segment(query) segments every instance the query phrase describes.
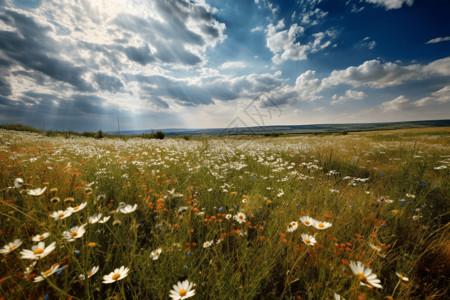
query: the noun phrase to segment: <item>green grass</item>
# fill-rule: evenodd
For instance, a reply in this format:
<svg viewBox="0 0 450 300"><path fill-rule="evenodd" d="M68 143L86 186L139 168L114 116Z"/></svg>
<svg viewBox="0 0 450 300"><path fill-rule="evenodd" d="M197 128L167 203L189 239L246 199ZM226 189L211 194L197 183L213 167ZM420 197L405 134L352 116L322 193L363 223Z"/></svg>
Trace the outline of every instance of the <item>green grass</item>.
<svg viewBox="0 0 450 300"><path fill-rule="evenodd" d="M17 239L24 241L20 248L3 256L1 262L0 297L35 299L41 298L104 299L167 299L173 285L186 278L195 284L196 299L331 299L335 292L346 298L382 299L388 295L398 299L440 298L448 292L448 242L450 237L449 222L449 169L434 169L449 164L450 151L437 139L426 134L412 136L412 143L403 144L388 140L369 141L365 136L335 135L330 136L209 138L151 140L138 138L123 140L105 138L101 140L75 136L69 139L39 135L23 137L18 133L0 131L2 145L0 149L0 247ZM39 261L30 275L23 274L30 261L21 258L20 252L35 245L31 237L46 232L52 233L45 243L56 242L56 250ZM369 266L381 281L382 289L363 287L348 266L350 261L360 261ZM70 243L64 240L61 234L72 227L87 223L88 217L98 213L112 218L105 223L87 224L84 236ZM102 284L102 277L122 266L130 268L128 276L113 284ZM55 220L48 216L53 212L82 204L88 203L84 209L63 220ZM319 230L303 225L298 219L305 215L333 224L329 229ZM64 269L40 282L34 282L34 278L57 262ZM120 202L137 206L136 211L126 214L116 212ZM300 237L302 233L315 234L317 245L307 246ZM77 278L97 264L99 272L83 282ZM25 190L44 186L48 189L40 196L29 196ZM242 224L225 216L244 212L248 219ZM12 188L15 178L23 178L25 185L20 188ZM288 224L293 221L300 222L297 231L288 232ZM158 248L163 249L159 259L153 260L150 253ZM410 278L408 282L399 282L396 271ZM379 254L368 245L373 244L383 249ZM202 243L212 240L215 244L205 249ZM52 197L58 197L61 201L52 203ZM75 202L63 201L72 196Z"/></svg>

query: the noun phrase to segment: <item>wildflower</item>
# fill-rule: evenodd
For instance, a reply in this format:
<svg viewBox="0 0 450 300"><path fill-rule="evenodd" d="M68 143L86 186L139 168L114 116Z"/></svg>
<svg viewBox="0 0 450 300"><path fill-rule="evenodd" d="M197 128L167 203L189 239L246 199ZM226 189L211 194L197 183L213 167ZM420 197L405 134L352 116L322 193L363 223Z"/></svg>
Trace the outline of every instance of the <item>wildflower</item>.
<svg viewBox="0 0 450 300"><path fill-rule="evenodd" d="M380 280L378 279L376 274L373 274L371 268L365 268L363 264L359 261L355 262L354 261L350 261L350 267L353 273L358 276L361 285L372 287L381 288L383 287L380 284Z"/></svg>
<svg viewBox="0 0 450 300"><path fill-rule="evenodd" d="M54 264L52 267L44 272L41 272L41 276L38 276L34 278L34 282L38 282L42 281L47 277L53 274L58 271L59 265L60 264Z"/></svg>
<svg viewBox="0 0 450 300"><path fill-rule="evenodd" d="M42 258L46 256L52 252L56 247L55 244L57 243L55 242L52 243L46 247L45 246L45 242L39 242L38 245L32 246L31 250L26 249L21 251L20 254L22 255L21 258L24 259L28 259L37 260Z"/></svg>
<svg viewBox="0 0 450 300"><path fill-rule="evenodd" d="M16 188L20 188L22 186L24 182L22 178L16 178L14 181L14 187Z"/></svg>
<svg viewBox="0 0 450 300"><path fill-rule="evenodd" d="M292 221L294 222L290 222L287 229L288 232L292 232L296 230L298 227L298 222Z"/></svg>
<svg viewBox="0 0 450 300"><path fill-rule="evenodd" d="M185 299L191 297L195 295L195 291L193 288L196 284L189 282L187 279L182 282L180 281L179 280L177 284L173 285L173 287L169 295L171 299L176 300L180 300Z"/></svg>
<svg viewBox="0 0 450 300"><path fill-rule="evenodd" d="M397 277L398 276L401 280L405 281L409 281L409 278L404 276L397 272L395 273Z"/></svg>
<svg viewBox="0 0 450 300"><path fill-rule="evenodd" d="M328 222L323 222L317 221L312 224L313 227L319 230L323 230L328 228L332 226L332 224Z"/></svg>
<svg viewBox="0 0 450 300"><path fill-rule="evenodd" d="M345 298L341 297L339 294L335 293L334 294L334 299L337 300L345 300Z"/></svg>
<svg viewBox="0 0 450 300"><path fill-rule="evenodd" d="M24 278L27 278L33 270L35 265L36 265L37 262L35 261L33 262L28 266L24 272Z"/></svg>
<svg viewBox="0 0 450 300"><path fill-rule="evenodd" d="M317 241L316 240L314 236L306 234L301 234L302 239L305 244L313 246Z"/></svg>
<svg viewBox="0 0 450 300"><path fill-rule="evenodd" d="M88 202L85 202L79 205L80 206L70 207L66 210L71 211L73 212L71 213L74 213L80 211L86 207L87 203Z"/></svg>
<svg viewBox="0 0 450 300"><path fill-rule="evenodd" d="M300 220L304 225L309 226L313 225L316 221L317 220L313 220L315 219L308 217L310 216L304 216L300 218Z"/></svg>
<svg viewBox="0 0 450 300"><path fill-rule="evenodd" d="M213 240L209 241L204 242L203 247L203 248L207 248L211 246L214 242Z"/></svg>
<svg viewBox="0 0 450 300"><path fill-rule="evenodd" d="M97 244L97 243L94 242L90 242L86 245L92 248L98 245Z"/></svg>
<svg viewBox="0 0 450 300"><path fill-rule="evenodd" d="M107 216L103 217L103 219L98 221L100 223L105 223L112 217L110 216Z"/></svg>
<svg viewBox="0 0 450 300"><path fill-rule="evenodd" d="M157 260L162 252L161 248L160 248L156 249L157 250L151 252L151 255L153 260Z"/></svg>
<svg viewBox="0 0 450 300"><path fill-rule="evenodd" d="M238 214L234 216L234 219L240 224L244 223L246 220L246 215L243 213L242 212L238 213Z"/></svg>
<svg viewBox="0 0 450 300"><path fill-rule="evenodd" d="M28 195L34 196L38 196L42 195L45 191L47 187L43 187L45 188L38 188L31 190L28 191Z"/></svg>
<svg viewBox="0 0 450 300"><path fill-rule="evenodd" d="M102 283L106 284L113 283L124 278L128 275L129 270L130 269L123 266L122 266L119 268L114 269L114 271L109 274L104 276L103 278L103 282Z"/></svg>
<svg viewBox="0 0 450 300"><path fill-rule="evenodd" d="M128 205L124 206L119 206L117 210L117 211L122 213L125 214L131 213L135 211L137 208L137 204L133 205L135 206Z"/></svg>
<svg viewBox="0 0 450 300"><path fill-rule="evenodd" d="M32 241L35 242L39 242L43 240L44 240L50 236L50 233L48 232L46 232L40 235L39 234L33 237L32 236Z"/></svg>
<svg viewBox="0 0 450 300"><path fill-rule="evenodd" d="M63 211L64 210L61 210L54 212L49 216L57 220L64 219L68 217L72 214L72 212L71 210L67 210Z"/></svg>
<svg viewBox="0 0 450 300"><path fill-rule="evenodd" d="M100 218L103 216L101 215L103 214L99 213L96 215L90 216L88 219L88 223L90 224L94 224L100 221Z"/></svg>
<svg viewBox="0 0 450 300"><path fill-rule="evenodd" d="M232 218L232 215L230 214L226 214L225 217L228 221L229 220Z"/></svg>
<svg viewBox="0 0 450 300"><path fill-rule="evenodd" d="M50 200L51 203L56 203L60 202L60 198L58 197L52 197Z"/></svg>
<svg viewBox="0 0 450 300"><path fill-rule="evenodd" d="M374 250L378 252L381 252L382 249L370 243L369 242L369 246Z"/></svg>
<svg viewBox="0 0 450 300"><path fill-rule="evenodd" d="M85 231L84 226L86 225L81 225L83 226L76 226L71 228L70 231L67 231L63 232L63 237L66 241L71 242L75 240L76 239L80 238L84 235Z"/></svg>
<svg viewBox="0 0 450 300"><path fill-rule="evenodd" d="M11 242L3 246L4 247L0 249L0 253L4 254L5 255L13 251L19 247L22 243L23 242L19 239L17 239L13 242Z"/></svg>
<svg viewBox="0 0 450 300"><path fill-rule="evenodd" d="M91 277L98 272L99 268L99 266L96 266L92 267L90 271L87 273L89 279ZM85 280L85 274L80 274L79 277L80 280Z"/></svg>

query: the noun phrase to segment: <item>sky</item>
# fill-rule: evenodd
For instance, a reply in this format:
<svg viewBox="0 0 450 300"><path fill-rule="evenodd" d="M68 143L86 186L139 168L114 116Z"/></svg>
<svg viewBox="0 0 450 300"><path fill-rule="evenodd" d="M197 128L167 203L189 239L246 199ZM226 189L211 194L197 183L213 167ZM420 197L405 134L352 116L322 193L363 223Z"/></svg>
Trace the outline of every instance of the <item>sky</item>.
<svg viewBox="0 0 450 300"><path fill-rule="evenodd" d="M295 0L289 1L253 0L77 0L71 1L41 0L0 0L0 124L26 124L45 130L104 131L154 129L175 128L226 128L245 126L385 122L417 120L448 119L450 112L450 0Z"/></svg>

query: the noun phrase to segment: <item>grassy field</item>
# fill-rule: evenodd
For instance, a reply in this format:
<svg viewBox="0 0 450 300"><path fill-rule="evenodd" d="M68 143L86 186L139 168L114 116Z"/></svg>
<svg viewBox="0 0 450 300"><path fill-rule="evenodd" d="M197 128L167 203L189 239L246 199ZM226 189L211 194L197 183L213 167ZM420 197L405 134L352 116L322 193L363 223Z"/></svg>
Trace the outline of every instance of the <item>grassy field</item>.
<svg viewBox="0 0 450 300"><path fill-rule="evenodd" d="M138 138L125 140L76 137L48 137L34 133L0 130L0 252L0 299L183 299L190 296L194 299L335 299L397 299L444 299L449 292L450 252L450 128L433 128L337 135L318 135L267 137L207 138L151 140ZM173 286L186 280L194 285Z"/></svg>

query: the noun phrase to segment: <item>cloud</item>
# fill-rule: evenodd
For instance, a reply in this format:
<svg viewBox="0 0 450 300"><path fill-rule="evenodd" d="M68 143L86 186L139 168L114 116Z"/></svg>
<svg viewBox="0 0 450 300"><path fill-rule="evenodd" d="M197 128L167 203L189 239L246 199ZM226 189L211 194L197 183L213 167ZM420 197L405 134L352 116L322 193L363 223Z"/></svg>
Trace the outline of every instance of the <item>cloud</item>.
<svg viewBox="0 0 450 300"><path fill-rule="evenodd" d="M410 103L409 99L402 95L390 101L383 102L380 107L384 113L385 112L400 111L405 109L410 106L409 105Z"/></svg>
<svg viewBox="0 0 450 300"><path fill-rule="evenodd" d="M331 104L341 104L349 100L361 100L367 97L367 96L365 93L361 91L347 90L344 95L339 96L336 94L333 95Z"/></svg>
<svg viewBox="0 0 450 300"><path fill-rule="evenodd" d="M450 36L445 36L447 37L440 37L432 39L425 43L428 44L438 43L441 42L448 41L450 40Z"/></svg>
<svg viewBox="0 0 450 300"><path fill-rule="evenodd" d="M356 67L352 66L344 70L336 70L331 72L330 76L322 80L322 89L328 88L342 84L347 84L354 87L367 86L377 88L381 88L399 85L406 82L416 80L421 80L435 76L450 76L450 57L434 61L426 65L414 64L404 66L390 62L382 63L378 60L373 60L367 61Z"/></svg>
<svg viewBox="0 0 450 300"><path fill-rule="evenodd" d="M275 64L280 64L287 60L305 60L307 57L307 52L311 47L308 45L302 45L296 39L304 32L304 28L294 23L288 29L284 30L278 30L285 27L283 19L276 25L270 24L269 25L266 31L266 44L270 51L275 54L272 60Z"/></svg>
<svg viewBox="0 0 450 300"><path fill-rule="evenodd" d="M432 93L431 96L425 97L419 100L412 103L413 105L417 107L421 107L432 104L436 104L436 103L440 104L449 103L450 101L450 85L448 85L437 91Z"/></svg>
<svg viewBox="0 0 450 300"><path fill-rule="evenodd" d="M104 90L112 92L117 92L123 89L124 85L120 79L114 76L112 76L102 73L95 73L94 75L94 79L101 90Z"/></svg>
<svg viewBox="0 0 450 300"><path fill-rule="evenodd" d="M412 6L414 2L414 0L367 0L365 1L369 3L376 4L377 6L381 6L385 7L386 10L397 9L401 8L402 7L404 3L409 6Z"/></svg>
<svg viewBox="0 0 450 300"><path fill-rule="evenodd" d="M26 69L36 70L46 75L55 80L65 82L71 85L78 90L83 91L92 91L93 89L91 85L83 79L83 75L87 71L85 67L75 65L65 58L62 58L60 53L64 48L51 36L52 30L51 26L41 24L32 15L25 13L20 13L14 10L5 9L0 16L0 20L9 26L15 28L15 31L3 30L0 31L0 40L3 40L0 44L0 49L3 54L9 60L11 65L19 65Z"/></svg>
<svg viewBox="0 0 450 300"><path fill-rule="evenodd" d="M263 27L262 26L258 26L253 28L249 31L254 32L258 32L263 30Z"/></svg>
<svg viewBox="0 0 450 300"><path fill-rule="evenodd" d="M245 68L247 66L244 62L240 61L231 61L229 62L224 63L218 68L223 69L228 69Z"/></svg>

